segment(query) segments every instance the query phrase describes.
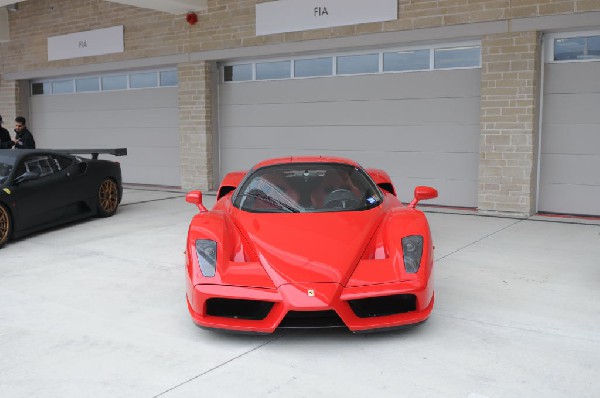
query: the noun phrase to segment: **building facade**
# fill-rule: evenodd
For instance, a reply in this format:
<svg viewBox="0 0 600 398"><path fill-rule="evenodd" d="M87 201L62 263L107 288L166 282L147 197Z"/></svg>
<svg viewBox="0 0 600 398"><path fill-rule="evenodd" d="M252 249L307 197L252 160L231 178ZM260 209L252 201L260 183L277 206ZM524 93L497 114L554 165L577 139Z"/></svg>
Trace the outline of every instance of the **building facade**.
<svg viewBox="0 0 600 398"><path fill-rule="evenodd" d="M310 1L209 0L199 2L194 14L161 11L102 0L28 0L0 9L0 37L0 112L6 124L18 115L25 115L40 147L129 147L129 156L121 162L125 182L213 190L228 171L246 168L267 157L319 154L352 157L367 167L384 168L390 173L402 201L410 201L414 185L434 185L441 195L433 204L462 208L476 208L479 213L526 217L537 212L600 215L600 50L600 0L446 0Z"/></svg>

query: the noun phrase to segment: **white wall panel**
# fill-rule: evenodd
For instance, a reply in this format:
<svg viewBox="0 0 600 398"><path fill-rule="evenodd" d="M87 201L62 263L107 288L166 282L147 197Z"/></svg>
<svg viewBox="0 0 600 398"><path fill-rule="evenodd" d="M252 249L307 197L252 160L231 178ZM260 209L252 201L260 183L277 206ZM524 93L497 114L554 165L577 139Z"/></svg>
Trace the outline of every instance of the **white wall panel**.
<svg viewBox="0 0 600 398"><path fill-rule="evenodd" d="M231 170L246 169L264 158L295 155L330 155L348 157L356 160L366 167L382 168L388 171L397 187L402 200L411 200L415 185L431 185L440 190L440 197L428 203L455 206L476 207L479 149L479 93L480 71L467 70L416 72L236 83L223 83L219 85L219 119L220 171L221 177Z"/></svg>
<svg viewBox="0 0 600 398"><path fill-rule="evenodd" d="M545 72L545 89L540 162L540 182L538 210L549 212L600 215L600 62L547 64Z"/></svg>
<svg viewBox="0 0 600 398"><path fill-rule="evenodd" d="M337 76L333 78L309 78L293 80L276 80L256 82L239 82L221 85L219 90L220 94L220 101L222 105L243 104L256 104L258 97L260 103L272 103L277 104L326 101L347 101L358 100L363 101L388 99L445 98L468 97L479 97L479 83L474 81L475 76L480 76L479 69L466 69L464 70L440 70L425 72L390 73L375 75ZM294 91L292 95L281 87L293 87Z"/></svg>
<svg viewBox="0 0 600 398"><path fill-rule="evenodd" d="M180 160L177 87L160 88L89 93L32 96L31 101L31 120L29 124L34 134L38 148L105 148L128 147L128 156L116 158L121 164L124 182L172 186L180 186Z"/></svg>

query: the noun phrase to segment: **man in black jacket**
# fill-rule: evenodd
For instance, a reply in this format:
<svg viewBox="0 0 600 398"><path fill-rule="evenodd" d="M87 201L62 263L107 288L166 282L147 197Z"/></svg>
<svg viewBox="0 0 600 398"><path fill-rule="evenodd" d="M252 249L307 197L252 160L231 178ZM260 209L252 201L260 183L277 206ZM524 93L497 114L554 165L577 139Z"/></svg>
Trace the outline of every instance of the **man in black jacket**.
<svg viewBox="0 0 600 398"><path fill-rule="evenodd" d="M11 138L9 131L2 127L2 117L0 114L0 149L8 149L12 148L14 144Z"/></svg>
<svg viewBox="0 0 600 398"><path fill-rule="evenodd" d="M26 124L26 120L23 116L19 116L15 118L15 129L16 135L14 143L16 149L35 149L35 141L31 132L27 129Z"/></svg>

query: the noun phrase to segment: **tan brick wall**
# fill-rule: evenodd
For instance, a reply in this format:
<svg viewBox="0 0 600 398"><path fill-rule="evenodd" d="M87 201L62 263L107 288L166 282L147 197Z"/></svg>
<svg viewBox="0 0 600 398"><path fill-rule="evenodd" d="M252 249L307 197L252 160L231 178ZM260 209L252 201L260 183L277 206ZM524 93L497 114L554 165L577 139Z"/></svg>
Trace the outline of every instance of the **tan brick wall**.
<svg viewBox="0 0 600 398"><path fill-rule="evenodd" d="M535 211L535 189L537 164L538 120L540 61L540 36L534 32L514 34L502 34L487 36L482 41L480 162L479 167L479 211L485 213L508 213L527 217Z"/></svg>
<svg viewBox="0 0 600 398"><path fill-rule="evenodd" d="M212 97L211 88L211 71L209 63L205 62L180 64L178 69L179 79L179 99L180 139L182 188L187 190L191 189L214 190L212 178L212 147L213 143L212 134L212 108L211 101Z"/></svg>
<svg viewBox="0 0 600 398"><path fill-rule="evenodd" d="M18 82L12 81L8 81L0 79L0 114L3 119L3 127L7 129L13 136L14 121L15 117L23 114L23 112L20 101L20 92Z"/></svg>
<svg viewBox="0 0 600 398"><path fill-rule="evenodd" d="M255 37L255 5L268 0L208 0L207 10L199 14L199 22L193 26L186 24L185 15L175 15L99 0L29 0L19 3L19 12L9 13L11 41L0 44L1 72L14 72L54 68L186 53L276 43L281 43L374 33L456 25L470 23L503 20L522 17L556 15L600 10L600 1L596 0L412 0L399 0L399 18L394 21L371 23ZM125 53L47 62L47 37L107 27L124 24Z"/></svg>
<svg viewBox="0 0 600 398"><path fill-rule="evenodd" d="M175 54L183 52L186 29L185 16L177 16L140 8L127 6L101 0L30 0L19 4L19 11L9 13L10 42L0 44L0 55L3 72L18 72L39 69L48 69L123 60L144 58L154 56ZM48 37L115 26L124 25L125 53L85 57L66 60L48 61L47 42Z"/></svg>

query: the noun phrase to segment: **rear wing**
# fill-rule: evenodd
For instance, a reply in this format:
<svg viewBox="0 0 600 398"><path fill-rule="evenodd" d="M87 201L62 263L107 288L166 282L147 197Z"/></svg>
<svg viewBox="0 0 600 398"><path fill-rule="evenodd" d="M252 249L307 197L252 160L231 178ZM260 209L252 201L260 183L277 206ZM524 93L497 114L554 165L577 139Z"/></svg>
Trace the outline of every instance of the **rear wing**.
<svg viewBox="0 0 600 398"><path fill-rule="evenodd" d="M127 148L116 148L114 149L65 149L55 150L55 151L64 153L73 154L91 154L93 159L98 159L99 154L108 154L116 156L127 156Z"/></svg>

